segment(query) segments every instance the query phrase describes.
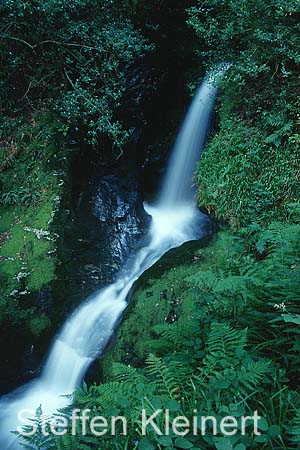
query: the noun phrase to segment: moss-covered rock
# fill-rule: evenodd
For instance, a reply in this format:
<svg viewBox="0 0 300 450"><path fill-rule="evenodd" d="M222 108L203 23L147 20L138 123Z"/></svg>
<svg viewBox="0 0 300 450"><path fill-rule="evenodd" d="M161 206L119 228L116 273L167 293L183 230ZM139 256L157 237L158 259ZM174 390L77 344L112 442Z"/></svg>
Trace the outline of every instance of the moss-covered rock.
<svg viewBox="0 0 300 450"><path fill-rule="evenodd" d="M185 327L188 333L189 327L194 321L194 316L198 309L198 292L188 278L200 271L215 269L222 263L230 265L233 255L234 239L226 232L222 232L207 246L208 240L197 242L188 243L178 249L172 250L142 276L136 285L129 305L110 348L101 359L101 366L104 379L109 380L111 375L112 363L120 362L138 367L143 367L146 358L157 345L158 339L154 328L167 323Z"/></svg>
<svg viewBox="0 0 300 450"><path fill-rule="evenodd" d="M63 142L63 137L60 122L54 117L42 111L38 114L34 114L21 123L14 123L10 129L2 130L0 145L2 154L1 163L0 248L0 270L1 288L0 311L0 323L7 321L16 324L25 323L28 331L35 335L42 333L51 323L44 313L36 308L36 292L55 279L57 262L56 251L56 240L58 236L53 230L53 219L60 205L67 166L66 152Z"/></svg>

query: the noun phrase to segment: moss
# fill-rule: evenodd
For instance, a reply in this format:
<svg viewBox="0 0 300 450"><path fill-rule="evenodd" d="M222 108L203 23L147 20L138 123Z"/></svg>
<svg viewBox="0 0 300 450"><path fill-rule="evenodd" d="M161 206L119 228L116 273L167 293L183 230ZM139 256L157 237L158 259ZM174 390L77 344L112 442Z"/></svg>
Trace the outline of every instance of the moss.
<svg viewBox="0 0 300 450"><path fill-rule="evenodd" d="M53 279L55 275L55 259L47 254L55 249L53 241L38 238L33 231L25 231L24 228L33 229L42 229L48 231L49 225L47 222L51 219L51 215L53 211L53 196L49 198L43 198L40 205L34 209L28 208L15 208L13 215L8 211L8 218L14 218L11 224L4 230L9 233L9 237L1 249L0 253L4 260L0 271L12 279L22 268L26 268L26 272L30 273L27 281L27 285L30 290L36 290ZM6 220L7 224L10 221Z"/></svg>
<svg viewBox="0 0 300 450"><path fill-rule="evenodd" d="M134 290L129 306L117 331L112 347L104 355L101 361L103 376L105 380L111 379L112 362L120 362L136 366L143 367L145 358L154 350L158 340L154 330L155 326L171 322L175 312L175 323L188 329L190 323L195 322L193 317L197 314L205 315L203 305L207 305L209 294L198 289L192 277L202 274L214 274L217 278L222 270L230 272L238 268L244 255L244 242L242 238L232 234L228 229L224 228L217 233L212 240L204 240L197 243L187 243L183 247L173 250L166 255L142 276Z"/></svg>
<svg viewBox="0 0 300 450"><path fill-rule="evenodd" d="M34 308L34 295L31 296L32 300L28 303L26 296L19 297L19 292L32 294L56 278L57 259L55 255L56 245L56 236L52 228L53 218L58 207L57 203L63 192L63 180L67 167L66 152L59 134L60 123L54 118L45 113L38 116L32 117L23 124L20 131L14 129L16 160L8 167L3 165L1 174L2 192L2 204L0 208L1 227L0 256L1 264L0 268L1 288L1 308L4 308L8 315L14 314L23 316L18 312L23 303L28 308ZM7 302L13 303L16 297L20 300L15 302L15 310L7 307ZM8 192L12 193L7 205L3 194ZM37 327L29 324L28 326L31 331ZM38 230L43 230L40 235Z"/></svg>
<svg viewBox="0 0 300 450"><path fill-rule="evenodd" d="M15 218L14 212L11 208L7 207L2 207L0 210L0 233L3 233L9 231L12 223L14 222L14 218Z"/></svg>
<svg viewBox="0 0 300 450"><path fill-rule="evenodd" d="M156 325L161 325L165 323L172 323L175 314L175 322L182 322L187 326L198 307L195 301L195 291L188 278L201 271L208 271L219 266L230 265L234 257L235 238L226 231L221 231L208 246L206 241L195 244L188 243L184 250L189 252L189 259L183 257L184 253L182 249L173 250L149 270L144 275L132 295L129 307L116 333L115 341L112 348L105 353L101 361L101 366L104 379L109 380L111 376L112 362L120 362L137 366L143 366L144 360L151 351L151 342L157 338L153 330ZM169 263L173 259L173 266Z"/></svg>

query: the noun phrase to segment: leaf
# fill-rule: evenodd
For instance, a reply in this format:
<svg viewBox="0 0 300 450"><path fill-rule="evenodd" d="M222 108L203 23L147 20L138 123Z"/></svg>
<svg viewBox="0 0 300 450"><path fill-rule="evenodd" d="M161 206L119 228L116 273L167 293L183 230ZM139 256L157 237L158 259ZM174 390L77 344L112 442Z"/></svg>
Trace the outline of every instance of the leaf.
<svg viewBox="0 0 300 450"><path fill-rule="evenodd" d="M259 253L259 254L263 254L265 250L265 241L263 239L259 240L256 244L256 248Z"/></svg>
<svg viewBox="0 0 300 450"><path fill-rule="evenodd" d="M233 448L232 444L230 440L230 438L222 437L224 438L220 438L216 441L215 442L215 446L217 450L233 450Z"/></svg>
<svg viewBox="0 0 300 450"><path fill-rule="evenodd" d="M161 398L155 397L151 400L151 403L154 409L159 410L157 409L161 409L162 405L162 403L160 399Z"/></svg>
<svg viewBox="0 0 300 450"><path fill-rule="evenodd" d="M237 445L234 447L234 450L246 450L246 446L243 444L241 443Z"/></svg>
<svg viewBox="0 0 300 450"><path fill-rule="evenodd" d="M267 420L263 417L260 417L259 421L258 419L258 428L262 431L267 431L269 427Z"/></svg>
<svg viewBox="0 0 300 450"><path fill-rule="evenodd" d="M255 436L254 442L255 440L255 442L264 443L269 441L269 436L265 434L261 434L263 435L259 435Z"/></svg>
<svg viewBox="0 0 300 450"><path fill-rule="evenodd" d="M231 404L229 405L230 409L230 415L234 417L239 417L244 415L245 413L245 408L242 406L238 404Z"/></svg>
<svg viewBox="0 0 300 450"><path fill-rule="evenodd" d="M145 386L145 384L143 383L138 383L136 387L138 393L140 393L144 392Z"/></svg>
<svg viewBox="0 0 300 450"><path fill-rule="evenodd" d="M269 435L273 437L277 437L281 434L281 430L280 426L276 425L271 425L268 431Z"/></svg>
<svg viewBox="0 0 300 450"><path fill-rule="evenodd" d="M226 389L230 386L230 382L226 380L218 382L215 383L215 388L222 390L222 389Z"/></svg>
<svg viewBox="0 0 300 450"><path fill-rule="evenodd" d="M179 409L181 408L179 403L175 400L168 400L166 403L166 409L167 409L173 412L181 410Z"/></svg>
<svg viewBox="0 0 300 450"><path fill-rule="evenodd" d="M175 442L176 447L177 447L181 449L188 449L193 447L193 443L192 443L188 440L186 438L180 437L176 439Z"/></svg>
<svg viewBox="0 0 300 450"><path fill-rule="evenodd" d="M159 436L157 440L157 442L161 445L165 447L172 446L173 442L171 437L169 436Z"/></svg>
<svg viewBox="0 0 300 450"><path fill-rule="evenodd" d="M298 314L286 314L282 315L283 320L288 323L294 323L300 325L300 315Z"/></svg>
<svg viewBox="0 0 300 450"><path fill-rule="evenodd" d="M138 446L138 450L153 450L155 449L155 445L147 436L140 441Z"/></svg>

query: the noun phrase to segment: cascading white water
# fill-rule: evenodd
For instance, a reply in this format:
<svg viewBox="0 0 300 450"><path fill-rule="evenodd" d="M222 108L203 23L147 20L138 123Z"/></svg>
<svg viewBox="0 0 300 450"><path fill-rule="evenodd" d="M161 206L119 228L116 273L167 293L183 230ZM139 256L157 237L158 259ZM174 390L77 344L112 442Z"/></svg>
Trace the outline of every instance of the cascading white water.
<svg viewBox="0 0 300 450"><path fill-rule="evenodd" d="M215 69L211 71L196 91L194 98L188 110L178 134L174 145L169 164L169 169L164 180L160 196L160 203L161 207L190 202L195 194L191 181L200 152L205 143L208 128L214 100L218 89L217 84L218 80L222 78L225 72L232 64L226 63L222 63Z"/></svg>
<svg viewBox="0 0 300 450"><path fill-rule="evenodd" d="M210 114L217 89L212 83L211 74L204 81L197 91L182 126L176 141L159 201L153 206L145 205L145 209L152 217L150 228L144 240L144 245L129 259L113 284L97 293L76 310L66 322L54 343L40 377L36 380L26 385L1 399L0 406L0 450L16 450L20 448L17 438L9 432L18 428L18 412L25 409L35 411L41 404L44 414L52 415L57 409L68 405L71 401L64 396L72 393L81 382L88 368L95 358L102 352L109 340L119 319L127 304L126 300L134 282L166 252L188 241L201 238L207 218L198 211L191 187L195 163L204 144L209 122ZM217 70L213 75L222 75L226 67Z"/></svg>

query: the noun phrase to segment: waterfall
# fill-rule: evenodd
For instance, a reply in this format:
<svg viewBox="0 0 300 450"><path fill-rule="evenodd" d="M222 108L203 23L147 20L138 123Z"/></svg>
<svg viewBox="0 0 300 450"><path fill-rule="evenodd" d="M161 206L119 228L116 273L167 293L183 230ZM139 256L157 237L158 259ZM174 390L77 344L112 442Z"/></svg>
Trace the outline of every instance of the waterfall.
<svg viewBox="0 0 300 450"><path fill-rule="evenodd" d="M89 366L104 349L110 338L127 304L127 299L134 282L166 252L188 241L200 238L204 233L204 228L208 219L198 211L191 186L196 163L204 144L213 103L217 90L212 81L216 74L221 76L226 68L223 67L207 77L197 90L177 138L159 199L154 205L145 205L145 209L152 217L150 227L139 249L130 257L113 284L96 293L74 312L64 325L56 338L40 377L1 399L0 404L0 438L1 450L16 450L21 448L16 437L9 432L17 429L18 424L18 413L22 410L35 410L41 405L44 413L50 415L58 409L68 405L71 401L64 396L72 393L81 382Z"/></svg>
<svg viewBox="0 0 300 450"><path fill-rule="evenodd" d="M163 185L160 197L160 202L162 206L167 206L178 205L179 203L191 201L195 193L192 187L192 175L195 169L196 163L199 158L199 152L204 146L215 96L217 92L217 88L213 83L213 71L198 88L194 96L194 98L188 110L182 126L177 136L171 156L168 170Z"/></svg>

